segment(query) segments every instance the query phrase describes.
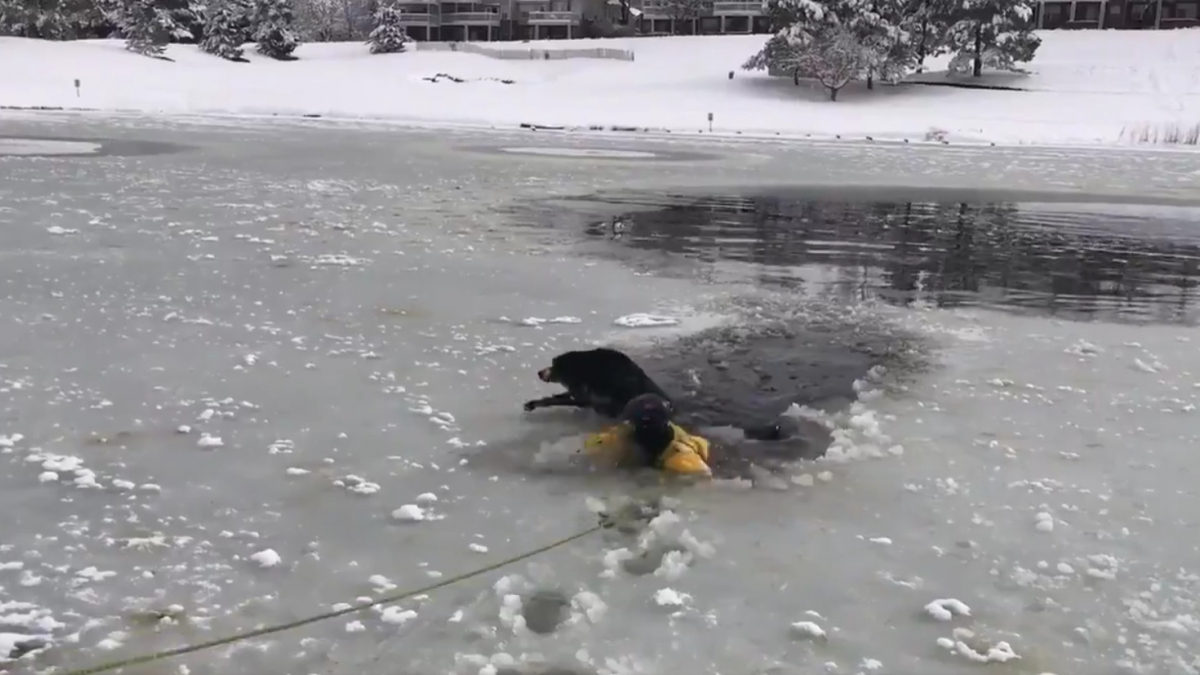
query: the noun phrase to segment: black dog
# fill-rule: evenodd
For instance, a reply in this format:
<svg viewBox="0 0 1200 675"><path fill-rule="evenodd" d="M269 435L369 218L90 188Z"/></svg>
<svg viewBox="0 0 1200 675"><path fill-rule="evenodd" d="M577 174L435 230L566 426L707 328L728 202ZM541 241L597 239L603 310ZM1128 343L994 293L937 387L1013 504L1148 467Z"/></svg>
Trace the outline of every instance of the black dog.
<svg viewBox="0 0 1200 675"><path fill-rule="evenodd" d="M643 394L653 394L661 398L670 407L671 399L630 357L619 351L607 348L564 352L553 358L551 365L538 371L538 377L544 382L562 384L568 391L551 396L528 401L523 405L526 411L555 406L572 406L591 409L610 418L620 417L628 402Z"/></svg>
<svg viewBox="0 0 1200 675"><path fill-rule="evenodd" d="M544 382L560 384L567 388L566 392L526 402L523 410L532 411L543 407L572 406L591 409L609 418L619 418L631 400L644 394L653 394L662 400L671 416L676 412L675 403L657 383L626 354L612 348L597 348L589 350L570 351L555 356L549 368L538 370L538 377ZM759 426L741 427L745 437L750 440L767 441L785 440L795 433L790 420L780 417L776 422Z"/></svg>

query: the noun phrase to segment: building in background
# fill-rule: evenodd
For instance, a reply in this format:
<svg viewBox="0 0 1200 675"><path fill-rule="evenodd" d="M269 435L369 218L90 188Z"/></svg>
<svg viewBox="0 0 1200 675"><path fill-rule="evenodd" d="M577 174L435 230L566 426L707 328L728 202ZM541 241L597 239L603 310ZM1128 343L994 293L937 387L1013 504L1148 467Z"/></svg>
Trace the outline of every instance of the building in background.
<svg viewBox="0 0 1200 675"><path fill-rule="evenodd" d="M1069 0L1061 1L1042 0L1035 8L1038 29L1159 29L1182 28L1200 26L1200 0Z"/></svg>
<svg viewBox="0 0 1200 675"><path fill-rule="evenodd" d="M408 34L418 41L450 41L534 40L647 35L695 35L766 34L771 29L761 2L724 0L555 0L487 0L480 2L432 2L428 0L398 0ZM1200 26L1200 0L1043 0L1035 4L1035 20L1039 29L1164 29Z"/></svg>
<svg viewBox="0 0 1200 675"><path fill-rule="evenodd" d="M760 2L706 0L699 3L674 0L488 0L484 2L431 2L427 0L397 0L409 36L418 41L474 41L559 39L648 35L706 35L766 33L770 27ZM696 11L687 11L684 7L695 7Z"/></svg>

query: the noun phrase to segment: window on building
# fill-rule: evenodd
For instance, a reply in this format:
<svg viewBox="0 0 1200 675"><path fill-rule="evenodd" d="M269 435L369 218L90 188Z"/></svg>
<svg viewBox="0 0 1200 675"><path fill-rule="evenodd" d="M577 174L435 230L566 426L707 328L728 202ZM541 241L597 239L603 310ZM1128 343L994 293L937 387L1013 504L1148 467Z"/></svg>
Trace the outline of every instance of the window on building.
<svg viewBox="0 0 1200 675"><path fill-rule="evenodd" d="M1098 22L1101 14L1101 2L1077 2L1074 6L1074 12L1073 21L1084 22Z"/></svg>
<svg viewBox="0 0 1200 675"><path fill-rule="evenodd" d="M1200 18L1200 2L1194 1L1179 1L1175 2L1164 2L1163 7L1163 14L1164 18L1175 19L1195 19Z"/></svg>

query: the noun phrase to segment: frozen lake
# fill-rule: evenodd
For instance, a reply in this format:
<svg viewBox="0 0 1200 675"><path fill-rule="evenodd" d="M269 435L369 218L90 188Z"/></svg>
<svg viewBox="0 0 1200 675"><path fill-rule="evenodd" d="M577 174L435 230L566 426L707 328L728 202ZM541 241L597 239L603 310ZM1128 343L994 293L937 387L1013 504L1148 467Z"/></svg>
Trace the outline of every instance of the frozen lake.
<svg viewBox="0 0 1200 675"><path fill-rule="evenodd" d="M572 452L601 421L583 413L521 413L520 402L549 393L533 374L557 352L592 343L625 345L669 384L722 399L726 415L776 414L791 401L817 408L835 443L821 461L672 492L670 511L636 533L605 531L508 568L409 601L126 672L211 674L424 673L873 673L1194 673L1200 671L1200 501L1194 456L1200 377L1194 308L1200 165L1197 154L858 144L670 143L533 133L400 130L344 123L0 117L0 317L0 655L0 673L59 672L297 618L389 590L422 586L592 527L594 505L659 491L582 465ZM670 326L627 326L639 312L670 318Z"/></svg>

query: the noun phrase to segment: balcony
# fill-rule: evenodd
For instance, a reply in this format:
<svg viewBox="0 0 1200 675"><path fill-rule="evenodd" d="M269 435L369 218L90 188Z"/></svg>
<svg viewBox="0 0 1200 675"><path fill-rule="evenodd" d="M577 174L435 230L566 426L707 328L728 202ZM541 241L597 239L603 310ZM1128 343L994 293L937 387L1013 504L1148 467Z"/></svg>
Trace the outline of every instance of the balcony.
<svg viewBox="0 0 1200 675"><path fill-rule="evenodd" d="M497 12L489 12L473 11L471 12L455 12L442 14L441 19L442 25L452 25L457 26L464 25L499 26L501 22L501 15Z"/></svg>
<svg viewBox="0 0 1200 675"><path fill-rule="evenodd" d="M667 8L658 2L647 2L641 9L644 17L655 19L667 19L671 18L671 14L668 12Z"/></svg>
<svg viewBox="0 0 1200 675"><path fill-rule="evenodd" d="M404 12L400 14L400 24L404 26L423 27L437 27L441 25L440 15L433 13Z"/></svg>
<svg viewBox="0 0 1200 675"><path fill-rule="evenodd" d="M764 14L763 9L763 4L760 2L724 2L718 1L713 3L712 13L716 16L760 16Z"/></svg>
<svg viewBox="0 0 1200 675"><path fill-rule="evenodd" d="M530 25L569 25L578 24L581 20L581 13L572 11L530 11L523 14L526 23Z"/></svg>

